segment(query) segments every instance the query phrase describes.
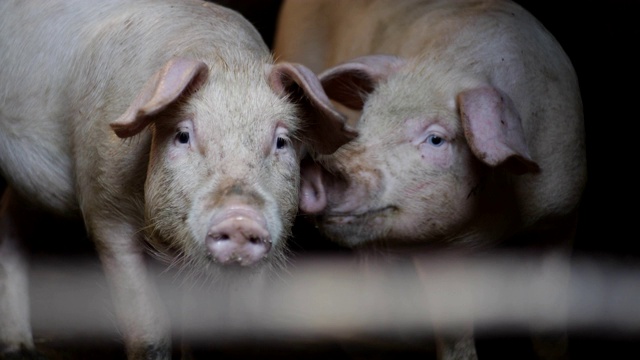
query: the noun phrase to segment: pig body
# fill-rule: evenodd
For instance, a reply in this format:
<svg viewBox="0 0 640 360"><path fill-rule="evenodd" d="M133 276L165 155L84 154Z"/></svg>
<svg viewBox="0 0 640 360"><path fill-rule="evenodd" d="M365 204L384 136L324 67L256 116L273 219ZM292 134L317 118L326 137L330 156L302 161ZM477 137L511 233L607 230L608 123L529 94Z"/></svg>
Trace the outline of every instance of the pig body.
<svg viewBox="0 0 640 360"><path fill-rule="evenodd" d="M302 62L318 73L327 94L342 107L360 136L329 155L317 154L303 166L300 207L329 239L365 254L381 254L391 250L395 255L440 248L477 252L508 244L527 245L539 249L569 249L576 229L578 207L586 182L586 167L584 121L578 81L571 62L553 36L528 12L512 1L340 0L287 1L282 6L273 50L278 60ZM445 338L440 347L441 358L476 358L473 341L466 329L457 340Z"/></svg>
<svg viewBox="0 0 640 360"><path fill-rule="evenodd" d="M300 158L309 146L324 152L339 146L311 136L343 125L342 118L332 107L314 74L299 64L275 64L257 30L235 11L202 1L98 1L76 0L39 2L10 0L0 3L0 173L7 181L0 214L0 350L4 355L35 351L29 325L26 260L21 241L29 226L27 209L36 208L81 218L94 242L110 285L129 358L169 358L171 353L168 318L145 266L144 256L146 249L175 266L189 267L187 273L208 278L224 277L226 273L257 273L280 267L285 261L286 240L297 208ZM299 118L304 110L310 116L304 124Z"/></svg>

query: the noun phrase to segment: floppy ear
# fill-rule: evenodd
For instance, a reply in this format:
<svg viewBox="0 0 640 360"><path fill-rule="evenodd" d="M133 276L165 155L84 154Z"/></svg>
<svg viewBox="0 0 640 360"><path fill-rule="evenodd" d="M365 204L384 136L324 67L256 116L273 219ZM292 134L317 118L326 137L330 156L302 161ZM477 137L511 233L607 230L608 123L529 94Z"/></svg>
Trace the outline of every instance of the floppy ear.
<svg viewBox="0 0 640 360"><path fill-rule="evenodd" d="M458 102L462 124L466 138L471 150L478 159L491 166L504 165L507 169L516 174L531 173L536 173L540 171L539 165L531 158L522 126L520 118L510 98L492 87L487 86L475 88L461 92L458 96Z"/></svg>
<svg viewBox="0 0 640 360"><path fill-rule="evenodd" d="M361 110L367 95L373 91L378 83L386 79L392 74L396 72L405 62L399 57L388 55L369 55L356 58L335 66L325 71L319 75L320 80L325 91L330 99L334 100L352 109Z"/></svg>
<svg viewBox="0 0 640 360"><path fill-rule="evenodd" d="M203 62L184 58L174 58L169 61L147 81L142 89L126 111L117 119L110 124L118 137L124 138L136 135L148 125L153 115L157 114L179 99L181 95L190 91L196 91L206 80L208 76L208 67Z"/></svg>
<svg viewBox="0 0 640 360"><path fill-rule="evenodd" d="M330 154L346 143L357 137L357 132L346 124L346 117L335 108L325 93L316 75L309 69L301 64L289 63L280 63L269 67L268 80L271 87L277 94L299 101L303 112L301 117L306 124L303 128L303 137L313 150L322 154Z"/></svg>

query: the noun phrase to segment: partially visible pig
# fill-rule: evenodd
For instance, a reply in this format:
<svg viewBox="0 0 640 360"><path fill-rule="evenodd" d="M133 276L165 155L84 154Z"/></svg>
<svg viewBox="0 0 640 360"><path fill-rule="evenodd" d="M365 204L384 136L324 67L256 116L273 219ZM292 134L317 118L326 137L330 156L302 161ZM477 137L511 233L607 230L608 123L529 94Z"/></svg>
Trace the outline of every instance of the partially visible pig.
<svg viewBox="0 0 640 360"><path fill-rule="evenodd" d="M53 0L49 1L7 0L0 2L0 174L9 185L3 194L0 215L0 356L17 356L35 351L29 324L26 261L21 238L32 225L28 219L30 207L81 217L95 245L111 287L129 358L171 358L169 319L144 264L145 248L174 265L188 267L187 273L214 279L228 272L258 272L276 268L284 263L286 242L298 204L300 159L307 150L328 154L353 136L325 95L316 76L303 65L287 63L274 65L270 52L255 28L236 12L204 1L151 0L125 1Z"/></svg>
<svg viewBox="0 0 640 360"><path fill-rule="evenodd" d="M573 66L556 39L528 12L512 1L341 0L285 1L282 6L273 50L278 59L303 63L319 74L327 95L347 109L359 136L332 154L317 154L304 166L300 210L313 215L316 224L327 237L348 247L385 249L446 247L476 251L511 242L541 247L570 244L575 233L578 207L586 182L585 132L579 85Z"/></svg>

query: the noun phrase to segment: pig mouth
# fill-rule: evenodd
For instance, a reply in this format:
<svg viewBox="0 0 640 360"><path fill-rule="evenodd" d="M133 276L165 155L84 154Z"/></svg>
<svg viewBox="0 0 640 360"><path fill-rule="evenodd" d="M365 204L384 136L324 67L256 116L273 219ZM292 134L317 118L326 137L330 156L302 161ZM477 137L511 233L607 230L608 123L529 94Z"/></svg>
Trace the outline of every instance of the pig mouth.
<svg viewBox="0 0 640 360"><path fill-rule="evenodd" d="M368 219L388 216L399 211L398 207L393 205L389 205L381 208L378 208L356 213L346 212L335 212L324 214L321 221L327 224L332 224L341 225L348 224L356 222L366 222Z"/></svg>

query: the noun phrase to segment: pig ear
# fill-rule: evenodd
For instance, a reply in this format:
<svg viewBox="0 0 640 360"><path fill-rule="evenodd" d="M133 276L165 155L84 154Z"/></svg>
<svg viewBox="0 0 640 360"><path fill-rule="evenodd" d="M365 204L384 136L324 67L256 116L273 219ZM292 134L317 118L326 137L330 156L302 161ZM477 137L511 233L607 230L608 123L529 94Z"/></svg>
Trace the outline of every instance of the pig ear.
<svg viewBox="0 0 640 360"><path fill-rule="evenodd" d="M357 132L346 125L346 117L335 108L326 95L316 75L309 69L301 64L289 63L279 63L269 68L268 80L272 89L278 94L300 102L303 110L302 118L308 123L303 134L304 138L316 152L323 154L330 154L346 143L358 136Z"/></svg>
<svg viewBox="0 0 640 360"><path fill-rule="evenodd" d="M520 119L510 99L491 87L479 87L459 93L458 99L464 133L470 147L475 156L485 163L491 166L505 165L507 169L517 174L531 172L535 173L540 171L538 164L531 159Z"/></svg>
<svg viewBox="0 0 640 360"><path fill-rule="evenodd" d="M356 58L347 62L340 64L325 71L319 75L323 87L329 98L341 103L353 109L361 110L364 105L367 94L371 93L379 82L385 80L392 74L405 64L404 60L398 57L389 55L370 55Z"/></svg>
<svg viewBox="0 0 640 360"><path fill-rule="evenodd" d="M152 116L167 108L185 93L195 91L204 83L208 75L208 67L203 62L184 58L174 58L169 61L145 83L143 88L124 114L110 124L116 135L122 138L130 137L137 134L148 125L151 120Z"/></svg>

